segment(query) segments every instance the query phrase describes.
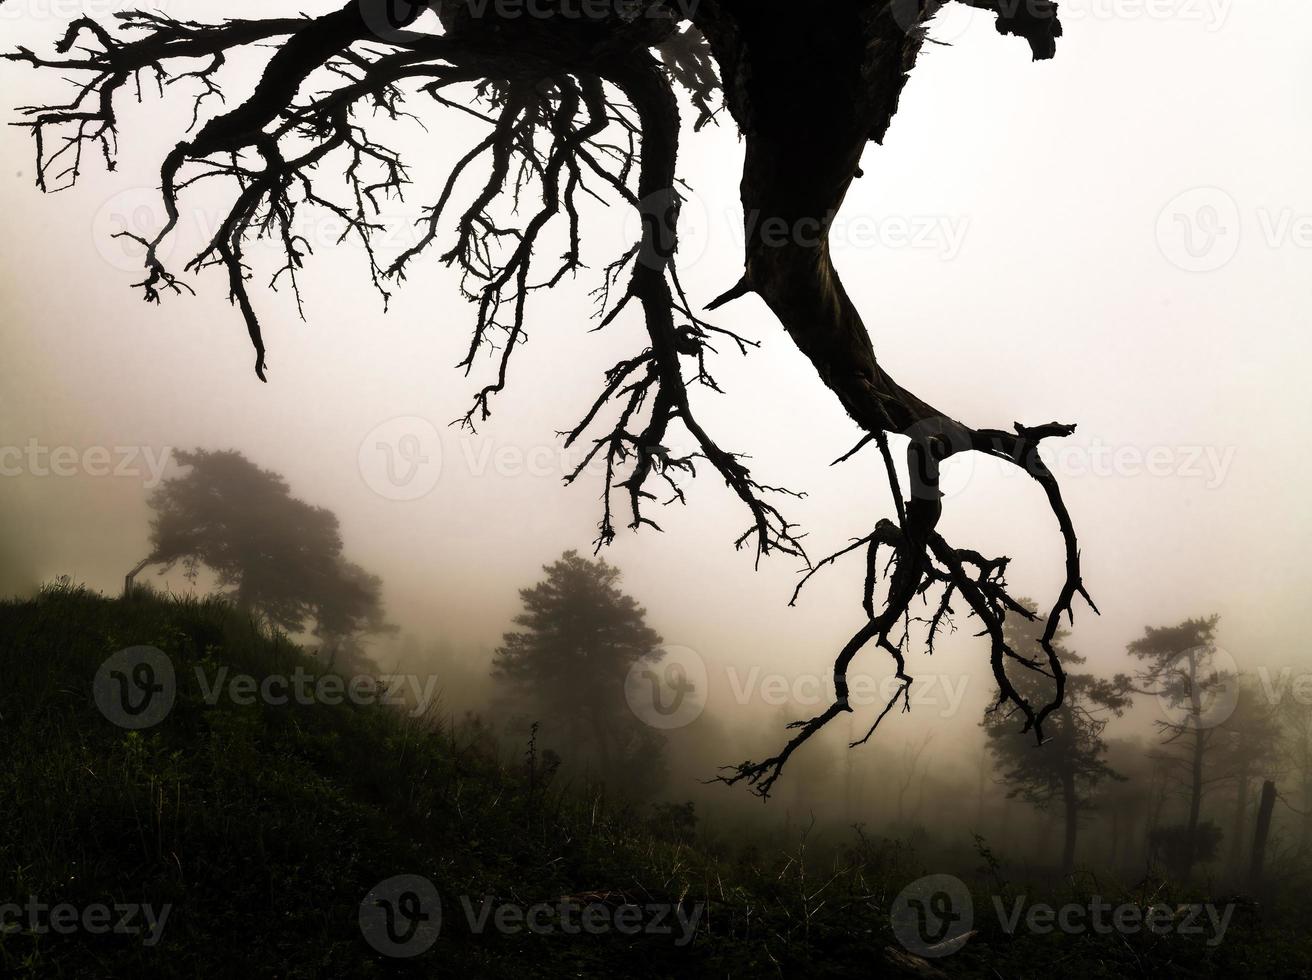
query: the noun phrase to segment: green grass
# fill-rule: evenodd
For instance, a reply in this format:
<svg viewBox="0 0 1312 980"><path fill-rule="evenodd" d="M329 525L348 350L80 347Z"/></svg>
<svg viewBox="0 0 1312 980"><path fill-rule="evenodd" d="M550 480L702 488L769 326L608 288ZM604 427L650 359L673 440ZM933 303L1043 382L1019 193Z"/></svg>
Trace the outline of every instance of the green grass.
<svg viewBox="0 0 1312 980"><path fill-rule="evenodd" d="M159 943L148 947L139 936L14 932L0 936L0 972L21 977L173 976L864 977L901 973L883 949L896 945L887 912L901 887L932 868L905 844L864 836L738 840L733 827L695 829L677 807L633 809L607 799L602 788L553 782L548 760L502 751L475 720L446 725L381 706L205 702L194 668L213 676L223 666L258 677L316 668L310 657L284 637L267 634L223 603L142 595L114 601L79 590L50 589L33 600L0 604L0 723L8 755L0 777L0 902L143 903L171 909ZM1296 894L1239 909L1222 944L1176 936L1007 936L995 925L990 895L1025 892L969 851L959 858L974 891L979 933L962 951L935 963L950 976L1307 976L1312 949ZM523 907L589 892L611 908L623 901L705 906L695 937L682 947L666 936L470 933L458 896L491 896ZM357 922L360 901L375 883L398 874L419 874L433 881L443 902L443 932L429 951L409 961L385 957L365 942ZM106 656L121 648L145 644L164 650L177 669L177 701L165 721L142 732L127 731L103 717L93 697L93 677ZM1052 901L1121 894L1113 884L1080 879ZM1127 896L1173 902L1202 897L1156 883Z"/></svg>

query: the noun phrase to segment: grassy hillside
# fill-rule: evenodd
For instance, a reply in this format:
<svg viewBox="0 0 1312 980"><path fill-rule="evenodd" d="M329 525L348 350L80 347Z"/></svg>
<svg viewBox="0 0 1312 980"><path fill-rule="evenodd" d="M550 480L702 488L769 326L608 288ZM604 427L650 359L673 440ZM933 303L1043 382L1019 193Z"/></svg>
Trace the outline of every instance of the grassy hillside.
<svg viewBox="0 0 1312 980"><path fill-rule="evenodd" d="M34 933L23 923L0 937L0 971L21 976L384 976L867 977L872 975L1037 976L1060 972L1080 976L1304 976L1312 951L1306 937L1248 903L1236 907L1223 943L1177 935L1005 935L991 910L995 893L1010 901L1026 890L988 873L987 853L964 869L975 895L977 935L959 952L929 964L884 951L899 946L889 926L889 907L902 886L932 869L904 846L855 834L845 841L737 841L732 828L697 828L682 807L626 809L595 787L561 785L531 746L507 757L477 723L443 724L383 705L206 701L206 691L225 669L259 679L318 670L307 654L284 638L264 634L224 604L140 596L123 602L73 590L48 590L33 601L0 604L0 716L8 756L0 774L0 902L114 906L137 902L168 914L153 945L144 934ZM139 644L163 650L176 670L176 700L165 718L149 729L130 731L107 718L94 695L96 673L110 653ZM441 932L429 950L409 959L388 957L366 942L360 926L360 904L376 885L399 874L431 880L442 902ZM612 922L626 904L663 909L668 933L608 929L571 935L469 926L461 896L477 916L486 898L522 909L541 903L597 906L597 921ZM1186 897L1156 882L1151 896L1126 892L1116 897L1173 902ZM1119 886L1082 881L1059 900L1085 899L1093 886L1110 896ZM680 929L675 914L697 919L694 934Z"/></svg>

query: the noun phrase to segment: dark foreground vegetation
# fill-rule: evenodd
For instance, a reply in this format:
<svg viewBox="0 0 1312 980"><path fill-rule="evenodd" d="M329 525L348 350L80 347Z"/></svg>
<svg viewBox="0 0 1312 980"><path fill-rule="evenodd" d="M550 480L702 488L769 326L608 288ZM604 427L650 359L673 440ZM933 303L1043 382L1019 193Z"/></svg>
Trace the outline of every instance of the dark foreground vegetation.
<svg viewBox="0 0 1312 980"><path fill-rule="evenodd" d="M258 678L321 670L311 655L282 636L265 632L223 600L183 601L141 593L120 601L58 587L27 601L0 605L0 709L8 757L0 776L0 903L88 906L136 903L169 912L152 944L143 934L35 931L12 910L0 939L0 971L17 977L188 976L758 977L1309 976L1308 880L1285 877L1262 897L1217 895L1154 878L1121 882L1083 872L1045 884L1008 880L1008 860L979 839L973 848L913 847L854 828L841 839L795 831L771 836L703 825L687 805L627 806L599 787L559 778L556 758L531 744L507 751L473 718L456 722L434 709L421 716L384 704L206 701L206 685L224 668ZM1090 904L1094 899L1177 910L1191 901L1233 906L1225 934L1098 930L1006 933L994 909L1038 902ZM909 881L946 870L962 878L973 892L974 933L960 950L931 961L909 955L889 924L894 900ZM108 721L93 695L94 678L108 654L141 643L164 650L176 668L176 702L160 724L135 732ZM429 949L411 958L386 957L366 941L360 926L361 901L380 882L402 873L427 877L441 896L441 933ZM609 922L625 904L665 909L660 929L564 933L548 914L549 932L468 923L466 903L478 914L489 895L493 906L601 906Z"/></svg>

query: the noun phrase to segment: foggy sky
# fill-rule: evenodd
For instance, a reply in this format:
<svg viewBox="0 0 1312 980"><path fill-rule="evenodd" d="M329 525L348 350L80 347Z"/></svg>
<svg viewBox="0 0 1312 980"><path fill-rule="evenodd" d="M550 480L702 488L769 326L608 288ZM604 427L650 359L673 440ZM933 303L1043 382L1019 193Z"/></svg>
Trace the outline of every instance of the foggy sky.
<svg viewBox="0 0 1312 980"><path fill-rule="evenodd" d="M1312 243L1312 79L1305 49L1312 9L1300 0L1253 3L1063 3L1065 30L1055 61L1032 64L1022 40L998 37L985 14L950 8L912 78L884 147L870 145L834 246L839 267L892 377L941 409L978 427L1076 421L1077 434L1052 446L1101 619L1079 606L1071 643L1100 674L1126 668L1124 645L1149 625L1220 612L1220 643L1248 668L1306 662L1308 419ZM587 212L591 269L530 304L529 342L512 363L509 386L476 437L448 428L495 366L484 359L468 379L456 370L474 319L452 273L427 254L383 314L357 247L324 245L303 276L308 323L297 321L289 297L257 292L269 350L269 384L255 379L250 345L218 271L190 280L199 295L142 304L130 248L111 238L117 216L149 216L158 162L186 125L190 102L178 91L123 110L118 172L92 161L77 188L44 198L33 186L32 144L23 130L0 133L0 447L234 448L286 476L297 495L338 513L349 557L382 576L390 617L407 629L472 647L493 645L518 607L516 591L565 548L589 550L600 514L598 476L563 488L556 431L572 427L594 400L605 367L644 345L636 314L595 335L590 289L634 225L619 208ZM712 699L727 667L828 676L835 651L860 624L860 558L826 572L788 609L799 563L732 549L748 519L719 480L704 475L688 486L689 506L651 513L666 532L623 532L607 554L667 642L693 648L712 666ZM725 345L713 369L726 395L695 394L702 419L722 447L750 454L761 482L808 491L806 500L782 502L819 558L892 513L876 455L828 468L861 435L757 297L720 310L713 321L763 343L745 360ZM143 477L21 475L0 477L5 590L63 575L110 592L147 549ZM1037 486L980 458L952 461L942 530L953 544L1012 556L1012 591L1049 603L1061 581L1061 540ZM682 173L694 189L680 270L695 302L706 303L739 277L741 145L728 122L685 138ZM360 448L377 425L408 415L431 420L442 433L442 471L433 492L414 502L380 497L361 475ZM416 168L411 214L480 132L474 120L421 106L430 132L387 130ZM972 705L990 697L985 646L963 629L929 662L917 651L908 662L913 675L969 673ZM69 18L58 4L13 0L0 11L0 40L49 50ZM62 96L57 74L0 64L4 110ZM1191 255L1176 210L1213 233L1208 255ZM265 54L233 60L229 94L248 89ZM202 199L173 256L179 268L206 223ZM170 0L176 17L215 19L217 5ZM887 674L885 659L869 649L853 671ZM260 15L266 4L224 3L222 16ZM257 283L276 267L266 253Z"/></svg>

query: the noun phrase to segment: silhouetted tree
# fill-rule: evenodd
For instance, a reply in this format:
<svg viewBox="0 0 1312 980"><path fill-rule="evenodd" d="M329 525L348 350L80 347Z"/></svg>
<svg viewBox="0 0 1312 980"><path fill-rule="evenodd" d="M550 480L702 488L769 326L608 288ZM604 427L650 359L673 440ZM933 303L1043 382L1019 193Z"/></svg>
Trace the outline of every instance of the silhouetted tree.
<svg viewBox="0 0 1312 980"><path fill-rule="evenodd" d="M1278 712L1282 728L1281 750L1283 758L1298 792L1299 808L1298 854L1305 858L1312 854L1312 702L1292 696L1285 696L1279 703Z"/></svg>
<svg viewBox="0 0 1312 980"><path fill-rule="evenodd" d="M569 550L545 568L546 578L535 586L519 590L524 609L514 620L519 629L505 634L493 657L492 676L506 684L534 719L545 723L545 731L565 734L564 744L574 756L582 747L598 765L604 779L611 785L652 788L661 769L663 737L632 714L623 691L630 668L641 661L659 661L661 637L645 623L645 610L618 588L620 571L604 561L589 559Z"/></svg>
<svg viewBox="0 0 1312 980"><path fill-rule="evenodd" d="M382 580L353 562L339 558L333 573L320 583L320 590L313 600L314 633L322 642L324 655L330 663L345 673L362 673L370 667L369 659L362 644L362 637L395 631L396 627L386 621L382 600Z"/></svg>
<svg viewBox="0 0 1312 980"><path fill-rule="evenodd" d="M1281 729L1279 716L1253 677L1237 678L1235 711L1220 725L1215 772L1208 782L1225 781L1232 787L1234 794L1234 809L1229 832L1228 862L1233 873L1245 873L1248 862L1248 849L1251 844L1251 832L1248 820L1250 810L1255 809L1258 800L1251 793L1255 780L1259 789L1261 781L1272 776L1280 765L1281 745Z"/></svg>
<svg viewBox="0 0 1312 980"><path fill-rule="evenodd" d="M1142 737L1107 739L1106 763L1124 778L1106 781L1097 792L1097 804L1104 817L1108 834L1108 866L1113 869L1139 864L1147 857L1146 846L1153 818L1154 790L1154 761L1149 754L1149 745Z"/></svg>
<svg viewBox="0 0 1312 980"><path fill-rule="evenodd" d="M1080 814L1094 805L1094 791L1106 779L1123 779L1105 760L1107 745L1102 736L1110 714L1121 715L1130 701L1122 685L1084 673L1067 674L1066 699L1054 715L1047 742L1038 751L1026 740L1018 738L1005 713L994 708L985 712L983 724L1009 796L1021 799L1043 811L1055 804L1061 808L1064 831L1060 871L1065 876L1074 870ZM1007 622L1008 646L1020 656L1034 656L1041 647L1041 632L1030 620L1014 619ZM1059 630L1052 639L1064 664L1083 664L1086 658L1067 649L1062 643L1067 631ZM1022 694L1039 683L1035 675L1022 675L1018 683ZM1030 607L1029 600L1020 601Z"/></svg>
<svg viewBox="0 0 1312 980"><path fill-rule="evenodd" d="M905 812L905 797L919 774L922 793L925 774L922 764L922 758L925 754L933 737L933 732L927 732L916 742L909 741L904 744L899 767L896 803L896 820L899 827L903 824Z"/></svg>
<svg viewBox="0 0 1312 980"><path fill-rule="evenodd" d="M1223 832L1212 820L1200 820L1195 824L1173 824L1157 827L1149 834L1150 854L1161 861L1169 868L1187 876L1195 865L1213 861L1217 856Z"/></svg>
<svg viewBox="0 0 1312 980"><path fill-rule="evenodd" d="M1168 717L1154 721L1167 746L1184 746L1183 753L1162 752L1163 759L1170 762L1185 786L1188 805L1187 822L1177 831L1161 827L1160 839L1165 842L1170 834L1169 846L1163 847L1179 872L1188 877L1196 860L1202 860L1216 849L1211 829L1201 837L1200 818L1206 783L1206 756L1218 743L1219 728L1206 714L1214 699L1223 695L1234 678L1215 664L1216 649L1214 639L1218 616L1190 619L1171 627L1146 627L1144 636L1129 645L1129 653L1144 664L1137 675L1145 692L1155 695L1168 711Z"/></svg>
<svg viewBox="0 0 1312 980"><path fill-rule="evenodd" d="M148 566L159 565L161 575L181 562L192 579L202 566L209 568L240 609L258 613L274 626L295 633L313 622L316 636L337 647L356 637L384 630L380 579L343 558L337 517L330 511L294 498L284 478L259 467L237 451L176 452L175 459L187 471L170 476L150 495L151 517L150 553L128 574L126 586L130 592L135 575ZM358 646L348 655L358 657Z"/></svg>
<svg viewBox="0 0 1312 980"><path fill-rule="evenodd" d="M212 237L182 270L221 269L255 350L255 373L265 379L265 331L250 284L251 242L266 237L284 252L272 282L294 290L310 245L296 231L302 208L324 209L364 246L370 278L383 297L453 227L439 257L458 268L477 311L464 368L494 350L493 372L463 420L471 427L487 418L525 336L526 301L532 288L557 285L581 268L580 201L602 191L639 213L642 233L601 274L599 315L604 326L628 310L639 312L647 337L605 373L598 393L564 441L592 440L572 482L597 459L605 466L598 544L611 542L618 522L652 527L649 509L658 496L680 502L696 464L715 471L741 503L749 523L735 544L804 557L801 533L775 503L789 492L757 480L740 453L723 448L693 409L693 385L719 390L708 363L717 339L747 353L755 342L708 322L680 283L676 259L682 207L677 178L681 129L677 86L691 93L699 127L718 116L721 101L743 136L744 272L707 310L753 292L760 296L863 434L844 459L873 444L882 456L897 520L881 519L849 549L866 555L863 612L834 663L836 698L826 710L800 724L778 755L733 767L725 778L767 794L793 752L839 714L850 711L847 671L855 655L872 643L892 658L903 687L874 719L862 743L913 682L904 661L912 640L900 630L914 600L932 590L941 605L928 630L928 647L955 597L982 623L1000 703L1009 703L1039 743L1045 720L1062 705L1065 676L1052 641L1061 619L1086 592L1075 531L1054 476L1038 453L1042 440L1071 434L1075 426L1055 423L997 428L966 425L896 382L884 368L831 259L828 236L868 145L883 140L942 0L699 0L616 0L581 5L545 3L529 18L520 6L458 0L352 0L329 14L199 23L141 11L119 13L117 34L88 17L78 18L49 57L20 48L10 58L76 80L72 98L25 114L37 143L37 183L45 189L76 180L87 160L114 154L119 99L139 96L138 77L189 85L196 122L162 161L163 220L158 230L136 237L144 251L146 300L188 290L161 247L177 228L182 198L199 186L225 189L230 205ZM966 451L983 453L1018 467L1038 482L1064 541L1064 577L1044 618L1042 664L1009 656L1002 624L1022 612L1004 583L1007 560L951 546L940 533L939 465ZM397 123L414 117L414 93L437 105L469 110L488 125L486 133L455 165L436 201L420 218L420 240L396 256L384 256L383 202L398 198L409 181L408 161L380 141L375 116ZM1052 57L1061 27L1051 0L961 0L996 14L998 33L1025 38L1035 59ZM255 88L235 104L221 102L223 66L271 50ZM1016 688L1010 671L1042 669L1051 680L1030 698ZM876 597L877 551L896 559L886 588ZM909 485L897 474L889 436L904 439ZM684 456L668 449L679 426L696 448ZM475 165L485 168L472 194L456 190Z"/></svg>

